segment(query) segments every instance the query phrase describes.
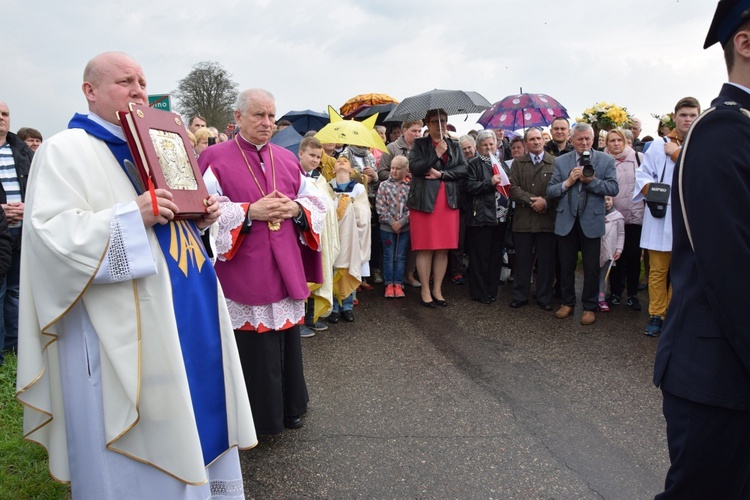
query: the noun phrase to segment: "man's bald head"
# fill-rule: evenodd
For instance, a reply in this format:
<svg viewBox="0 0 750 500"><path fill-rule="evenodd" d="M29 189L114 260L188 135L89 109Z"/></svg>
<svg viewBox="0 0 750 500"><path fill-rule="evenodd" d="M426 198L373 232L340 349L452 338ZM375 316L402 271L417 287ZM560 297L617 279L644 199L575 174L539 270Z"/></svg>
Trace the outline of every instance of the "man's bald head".
<svg viewBox="0 0 750 500"><path fill-rule="evenodd" d="M107 52L98 55L91 59L84 70L84 82L82 88L85 96L89 103L89 110L105 120L117 125L120 124L115 112L127 110L129 103L148 105L145 76L141 67L135 60L126 54L119 52Z"/></svg>

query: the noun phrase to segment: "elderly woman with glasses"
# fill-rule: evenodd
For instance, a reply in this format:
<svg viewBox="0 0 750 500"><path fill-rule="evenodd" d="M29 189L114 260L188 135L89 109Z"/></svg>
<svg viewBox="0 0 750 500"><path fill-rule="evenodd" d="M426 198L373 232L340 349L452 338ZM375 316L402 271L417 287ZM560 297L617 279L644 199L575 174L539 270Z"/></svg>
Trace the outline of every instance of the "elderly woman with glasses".
<svg viewBox="0 0 750 500"><path fill-rule="evenodd" d="M466 243L469 259L469 291L472 299L487 304L497 299L503 255L502 251L507 223L510 184L506 165L494 156L497 146L496 135L490 130L482 130L477 137L477 156L469 162L466 190L468 196L466 222Z"/></svg>
<svg viewBox="0 0 750 500"><path fill-rule="evenodd" d="M446 129L447 113L441 109L433 109L426 114L425 119L428 129L428 136L415 140L410 151L409 162L412 178L408 201L410 217L412 249L417 252L417 269L421 286L421 303L426 307L433 308L437 305L444 307L448 305L442 293L442 284L447 268L449 250L457 248L459 232L459 184L467 175L467 164L458 141L447 138ZM431 274L433 279L432 291L430 287L430 278Z"/></svg>

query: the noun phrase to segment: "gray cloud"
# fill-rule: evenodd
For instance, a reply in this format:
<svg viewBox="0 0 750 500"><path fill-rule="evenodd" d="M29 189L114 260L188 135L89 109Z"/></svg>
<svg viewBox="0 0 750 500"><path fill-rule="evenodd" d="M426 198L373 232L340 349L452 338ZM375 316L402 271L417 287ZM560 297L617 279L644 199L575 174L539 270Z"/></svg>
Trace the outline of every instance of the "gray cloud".
<svg viewBox="0 0 750 500"><path fill-rule="evenodd" d="M694 95L707 107L726 76L719 49L701 50L715 3L698 0L607 2L540 0L535 2L501 1L464 4L453 0L409 0L238 1L209 4L192 0L153 2L138 0L127 2L85 1L57 2L45 0L29 12L27 4L15 1L4 9L5 39L12 42L6 52L0 95L10 105L13 130L27 125L40 129L46 137L66 127L71 114L87 110L80 90L82 69L89 58L105 50L121 50L138 59L147 74L150 94L171 92L197 61L213 60L222 64L242 87L266 87L276 95L278 116L289 110L309 108L324 111L329 103L337 108L356 93L385 92L399 99L435 88L458 88L478 91L493 102L519 90L548 93L564 104L573 117L597 101L616 102L642 118L647 132L654 132L649 113L667 113L680 97ZM460 130L474 127L474 117L452 117Z"/></svg>

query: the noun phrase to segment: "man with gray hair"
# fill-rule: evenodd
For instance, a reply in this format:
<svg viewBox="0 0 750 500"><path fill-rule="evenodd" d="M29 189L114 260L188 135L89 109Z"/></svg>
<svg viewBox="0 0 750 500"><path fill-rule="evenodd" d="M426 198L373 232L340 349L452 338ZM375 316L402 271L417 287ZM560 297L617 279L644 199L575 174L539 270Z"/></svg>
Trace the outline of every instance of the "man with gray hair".
<svg viewBox="0 0 750 500"><path fill-rule="evenodd" d="M554 172L547 188L547 197L559 200L555 225L555 233L558 237L559 261L561 274L562 304L555 316L559 318L566 318L572 315L576 301L575 294L575 274L578 252L582 253L584 276L582 299L583 313L581 319L581 325L589 325L595 322L595 312L598 308L597 297L598 289L600 241L605 232L604 205L604 196L615 196L618 192L614 159L609 155L592 150L594 135L592 127L585 123L578 123L572 130L572 144L575 150L556 158Z"/></svg>
<svg viewBox="0 0 750 500"><path fill-rule="evenodd" d="M643 152L644 143L639 137L642 131L642 123L640 119L636 117L632 117L629 126L629 130L632 134L632 147L635 151L639 152Z"/></svg>
<svg viewBox="0 0 750 500"><path fill-rule="evenodd" d="M218 224L216 273L222 285L231 316L257 432L261 434L277 434L288 428L300 428L307 409L308 397L303 371L300 329L309 293L308 282L320 283L322 279L319 243L327 209L316 188L307 181L296 155L285 149L269 142L274 130L276 108L274 96L262 89L248 89L239 94L234 114L239 132L232 140L207 148L198 160L209 192L220 195L222 215Z"/></svg>

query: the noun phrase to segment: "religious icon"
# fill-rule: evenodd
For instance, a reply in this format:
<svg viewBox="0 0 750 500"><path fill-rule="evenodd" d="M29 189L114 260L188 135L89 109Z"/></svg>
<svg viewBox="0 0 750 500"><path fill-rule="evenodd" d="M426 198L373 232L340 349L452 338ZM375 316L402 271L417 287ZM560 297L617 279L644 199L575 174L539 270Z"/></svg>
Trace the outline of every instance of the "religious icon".
<svg viewBox="0 0 750 500"><path fill-rule="evenodd" d="M149 133L167 184L170 189L189 190L196 190L198 186L192 167L186 155L186 151L182 144L182 138L177 134L156 129L150 128Z"/></svg>

